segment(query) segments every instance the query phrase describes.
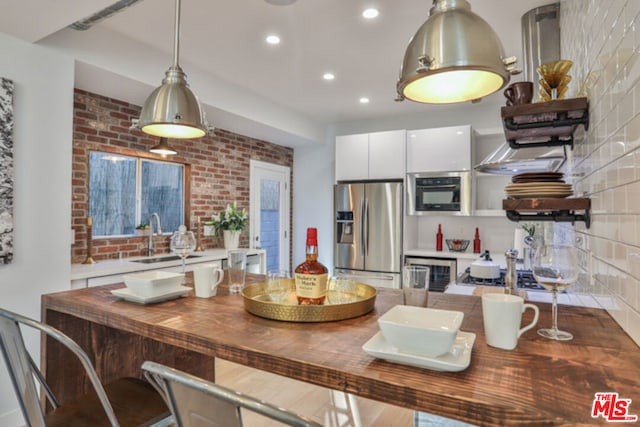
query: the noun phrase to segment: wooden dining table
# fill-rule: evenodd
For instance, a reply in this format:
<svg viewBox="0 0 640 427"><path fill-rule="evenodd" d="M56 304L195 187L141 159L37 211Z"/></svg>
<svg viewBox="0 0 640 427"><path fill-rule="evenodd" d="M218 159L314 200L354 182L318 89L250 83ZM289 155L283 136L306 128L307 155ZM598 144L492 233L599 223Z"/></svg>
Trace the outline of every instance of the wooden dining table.
<svg viewBox="0 0 640 427"><path fill-rule="evenodd" d="M476 296L429 293L429 308L463 311L462 331L476 334L469 366L460 372L442 372L378 359L366 353L361 347L380 331L376 322L380 315L401 302L401 290L378 288L374 310L361 316L341 321L302 323L266 319L245 311L242 294L229 294L227 286L222 283L216 296L208 299L196 298L192 292L180 298L155 304L142 305L122 300L110 292L125 284L94 287L42 295L42 320L70 336L90 355L102 380L106 382L121 376L141 377L141 366L145 359L163 363L210 380L215 380L215 357L302 381L407 408L480 425L556 425L605 424L606 406L598 406L597 417L591 417L595 393L617 393L618 399L628 399L628 414L640 414L640 349L605 310L560 305L559 320L561 327L573 333L574 340L562 342L545 339L532 330L521 337L515 350L507 351L487 346L483 330L481 299ZM63 402L90 387L82 370L56 342L43 337L41 363L47 380ZM551 322L551 304L536 303L540 309L539 325L549 326ZM261 282L264 276L248 274L247 283ZM528 323L528 310L523 321Z"/></svg>

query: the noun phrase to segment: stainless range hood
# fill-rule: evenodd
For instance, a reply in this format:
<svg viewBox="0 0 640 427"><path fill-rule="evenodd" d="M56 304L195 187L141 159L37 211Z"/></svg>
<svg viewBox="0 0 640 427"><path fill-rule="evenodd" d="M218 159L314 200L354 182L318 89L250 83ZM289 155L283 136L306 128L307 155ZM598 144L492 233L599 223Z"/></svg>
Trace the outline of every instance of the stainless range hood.
<svg viewBox="0 0 640 427"><path fill-rule="evenodd" d="M524 81L533 81L536 88L539 77L535 70L540 64L560 59L560 2L536 8L523 15L522 22L523 57ZM524 148L512 149L506 142L492 153L473 169L488 173L512 175L527 172L538 172L557 171L564 163L566 159L565 146Z"/></svg>
<svg viewBox="0 0 640 427"><path fill-rule="evenodd" d="M474 169L481 172L497 174L512 175L529 172L555 172L563 165L566 159L565 145L553 147L543 147L512 149L506 142L480 163Z"/></svg>

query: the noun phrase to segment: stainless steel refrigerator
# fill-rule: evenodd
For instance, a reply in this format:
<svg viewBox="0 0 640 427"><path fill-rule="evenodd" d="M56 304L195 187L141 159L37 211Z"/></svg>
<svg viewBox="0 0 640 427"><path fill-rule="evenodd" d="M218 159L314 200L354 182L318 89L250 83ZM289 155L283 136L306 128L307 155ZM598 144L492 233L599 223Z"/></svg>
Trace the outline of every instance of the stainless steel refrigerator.
<svg viewBox="0 0 640 427"><path fill-rule="evenodd" d="M335 274L359 275L363 283L379 286L399 288L401 283L402 251L403 185L401 181L393 182L336 183L334 190L335 232L334 262Z"/></svg>

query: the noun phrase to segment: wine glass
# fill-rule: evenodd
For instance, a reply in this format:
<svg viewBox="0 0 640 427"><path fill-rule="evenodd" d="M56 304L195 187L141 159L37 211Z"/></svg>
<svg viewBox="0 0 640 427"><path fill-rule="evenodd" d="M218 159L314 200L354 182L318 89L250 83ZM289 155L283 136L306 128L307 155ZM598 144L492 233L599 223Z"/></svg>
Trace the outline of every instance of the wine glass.
<svg viewBox="0 0 640 427"><path fill-rule="evenodd" d="M178 231L174 232L170 241L170 248L172 252L181 257L182 261L182 273L185 274L185 262L188 255L195 250L196 244L196 240L193 231L187 231L186 226L181 225Z"/></svg>
<svg viewBox="0 0 640 427"><path fill-rule="evenodd" d="M578 274L577 256L575 248L571 246L557 245L544 245L539 247L536 251L533 263L533 275L537 282L546 289L552 291L552 327L548 329L539 329L538 334L546 338L562 341L573 340L573 335L569 332L558 330L557 325L557 293L566 289L577 280Z"/></svg>

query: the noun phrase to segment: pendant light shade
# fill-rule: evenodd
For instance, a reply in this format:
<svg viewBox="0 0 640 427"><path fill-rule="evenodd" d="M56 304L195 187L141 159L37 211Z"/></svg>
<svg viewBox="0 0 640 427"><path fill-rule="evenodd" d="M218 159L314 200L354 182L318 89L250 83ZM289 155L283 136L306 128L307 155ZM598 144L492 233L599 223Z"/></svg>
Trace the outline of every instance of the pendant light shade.
<svg viewBox="0 0 640 427"><path fill-rule="evenodd" d="M505 58L504 50L497 35L487 22L472 12L469 2L465 0L434 0L428 18L411 39L406 50L397 85L398 100L408 99L423 103L443 104L477 100L499 90L509 82L510 76L519 72L515 67L516 58Z"/></svg>
<svg viewBox="0 0 640 427"><path fill-rule="evenodd" d="M167 138L162 137L157 145L148 150L151 152L156 154L167 155L173 155L177 154L177 151L168 144L167 139Z"/></svg>
<svg viewBox="0 0 640 427"><path fill-rule="evenodd" d="M188 86L185 74L178 64L179 50L180 18L180 0L176 0L175 25L174 58L173 64L166 72L161 86L155 89L144 103L137 125L144 133L156 136L180 139L197 138L204 136L208 131L208 127L198 99Z"/></svg>

